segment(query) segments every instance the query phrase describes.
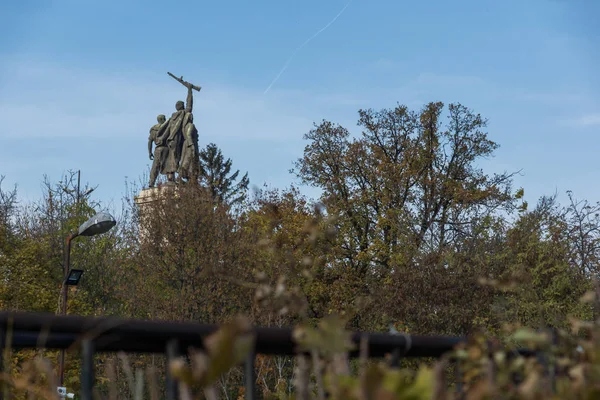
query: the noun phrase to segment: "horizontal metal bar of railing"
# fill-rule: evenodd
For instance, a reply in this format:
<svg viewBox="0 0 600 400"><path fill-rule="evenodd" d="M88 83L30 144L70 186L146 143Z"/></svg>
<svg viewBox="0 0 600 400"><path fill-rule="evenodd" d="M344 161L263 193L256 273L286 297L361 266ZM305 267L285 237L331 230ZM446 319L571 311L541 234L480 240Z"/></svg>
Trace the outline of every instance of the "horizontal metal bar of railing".
<svg viewBox="0 0 600 400"><path fill-rule="evenodd" d="M13 348L35 348L60 349L69 348L85 337L91 338L94 342L95 352L112 352L119 351L139 353L164 353L169 341L176 339L180 348L202 348L204 338L217 330L219 326L187 322L134 320L108 317L95 317L69 316L39 313L24 313L0 312L0 324L8 335L12 331L11 340ZM438 357L454 348L463 339L458 337L426 336L414 335L408 336L380 333L366 333L356 332L352 334L352 341L358 345L364 335L367 340L369 357L381 357L399 348L402 352L402 357ZM297 355L292 328L257 327L253 329L256 336L255 353L269 355ZM358 350L353 350L349 356L358 357Z"/></svg>

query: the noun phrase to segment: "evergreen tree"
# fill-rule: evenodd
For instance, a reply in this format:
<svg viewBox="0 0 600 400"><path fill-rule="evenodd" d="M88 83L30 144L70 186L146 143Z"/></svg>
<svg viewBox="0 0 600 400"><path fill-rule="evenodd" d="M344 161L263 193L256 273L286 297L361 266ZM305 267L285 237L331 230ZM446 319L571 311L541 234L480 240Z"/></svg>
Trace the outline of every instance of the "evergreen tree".
<svg viewBox="0 0 600 400"><path fill-rule="evenodd" d="M214 143L210 143L199 153L200 161L200 179L209 189L213 199L219 202L225 203L229 205L239 204L245 200L249 183L248 175L247 173L237 182L240 171L237 170L231 174L232 164L231 159L225 159L220 149Z"/></svg>

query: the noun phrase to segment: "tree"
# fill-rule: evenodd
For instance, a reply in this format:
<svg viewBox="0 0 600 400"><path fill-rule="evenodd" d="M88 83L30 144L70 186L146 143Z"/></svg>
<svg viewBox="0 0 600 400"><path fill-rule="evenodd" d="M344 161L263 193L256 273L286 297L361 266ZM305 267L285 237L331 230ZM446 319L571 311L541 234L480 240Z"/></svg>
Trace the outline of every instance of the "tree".
<svg viewBox="0 0 600 400"><path fill-rule="evenodd" d="M324 121L304 136L308 141L302 158L297 161L295 172L302 182L323 189L321 200L329 215L337 217L338 241L331 264L338 272L339 287L355 289L332 292L337 304L350 304L353 297L363 295L375 298L373 307L378 308L394 299L388 313L362 313L362 322L354 321L364 327L385 327L394 319L418 321L414 313L417 304L430 321L437 320L436 324L425 327L422 319L418 326L425 330L451 322L450 318L440 320L441 306L449 302L440 298L439 293L461 292L460 284L468 291L473 283L456 279L456 286L448 286L458 272L449 269L448 255L457 251L465 240L485 229L501 211L510 213L515 207L516 198L511 192L511 174L488 175L476 165L480 159L491 156L498 145L489 139L485 132L486 120L460 104L450 104L447 108L447 123L442 123L443 103L428 103L418 112L411 111L405 106L399 105L393 109L373 110L360 110L358 124L363 130L361 137L353 138L345 127ZM416 306L396 307L398 301Z"/></svg>
<svg viewBox="0 0 600 400"><path fill-rule="evenodd" d="M585 206L581 210L574 202L567 208L560 208L556 202L556 196L541 198L537 206L531 212L522 212L519 218L506 234L506 241L503 251L498 251L497 255L506 269L499 277L505 281L513 280L516 284L504 297L506 301L501 304L496 311L501 311L501 320L516 322L535 328L548 326L568 328L569 324L566 316L588 320L592 318L589 306L580 302L581 295L593 288L590 274L586 274L582 266L581 258L573 258L573 247L577 251L582 248L579 233L573 238L572 233L584 230L597 231L598 224L592 229L592 224L579 218L586 210Z"/></svg>
<svg viewBox="0 0 600 400"><path fill-rule="evenodd" d="M0 307L7 308L6 299L8 287L7 282L7 278L14 268L14 255L19 245L18 235L16 233L15 221L16 217L17 195L16 187L12 190L6 191L1 187L4 180L4 176L0 176L0 267L2 269L4 280L4 284L0 286Z"/></svg>
<svg viewBox="0 0 600 400"><path fill-rule="evenodd" d="M360 109L358 125L364 129L361 138L352 139L347 128L324 121L304 136L309 142L304 151L304 157L297 161L295 171L303 182L323 189L322 199L328 213L340 216L346 262L357 268L382 267L387 270L400 263L413 261L410 256L405 260L394 259L396 254L402 253L416 255L420 252L437 251L451 244L457 237L467 235L472 222L501 209L511 210L510 174L486 175L475 163L480 159L490 156L497 147L483 131L487 122L479 115L458 104L448 106L448 123L443 127L440 119L443 108L443 103L429 103L417 114L404 106L378 111Z"/></svg>
<svg viewBox="0 0 600 400"><path fill-rule="evenodd" d="M600 270L599 266L600 262L600 203L591 203L586 200L577 200L571 191L568 191L569 205L562 211L565 221L564 232L567 236L565 241L569 243L569 264L583 275L589 276L599 277Z"/></svg>
<svg viewBox="0 0 600 400"><path fill-rule="evenodd" d="M78 194L76 173L68 172L59 182L53 182L46 176L43 181L44 191L40 200L17 207L16 191L7 192L0 190L0 222L2 229L0 233L0 273L3 278L0 282L0 303L3 310L51 312L58 312L61 288L64 279L63 266L65 237L102 207L99 203L90 198L91 190L86 186ZM102 315L121 314L124 310L116 299L119 292L122 252L116 231L98 237L84 238L73 243L71 255L71 266L85 270L85 275L76 287L71 287L67 308L69 314L90 315ZM76 390L78 385L79 370L77 358L67 354L68 369L66 373L66 384ZM33 352L24 350L16 353L13 362L16 370L24 366L25 361L32 359Z"/></svg>
<svg viewBox="0 0 600 400"><path fill-rule="evenodd" d="M11 259L2 265L5 278L4 283L5 307L12 309L56 312L58 296L63 278L64 242L67 235L75 230L79 225L94 213L87 196L78 196L75 189L75 173L68 173L57 184L44 177L44 197L39 201L23 206L13 216L12 236L16 240ZM80 259L79 254L85 254L91 248L89 243L74 245L72 250L74 263Z"/></svg>
<svg viewBox="0 0 600 400"><path fill-rule="evenodd" d="M243 233L237 225L237 220L228 211L228 206L220 203L214 204L212 196L199 185L181 185L172 190L168 187L161 189L156 200L140 208L134 204L132 212L134 217L129 223L133 225L143 223L145 232L142 236L136 229L129 229L127 233L131 248L129 252L130 276L127 280L131 293L138 294L127 299L130 308L138 317L188 320L216 322L228 315L250 309L241 298L252 296L234 284L230 278L242 281L249 276L249 272L241 268L247 253L247 247L243 239Z"/></svg>
<svg viewBox="0 0 600 400"><path fill-rule="evenodd" d="M230 174L232 166L232 159L225 160L220 149L214 143L210 143L205 148L200 151L200 179L209 189L213 199L231 205L240 204L245 200L249 182L247 173L237 182L240 171L238 170Z"/></svg>

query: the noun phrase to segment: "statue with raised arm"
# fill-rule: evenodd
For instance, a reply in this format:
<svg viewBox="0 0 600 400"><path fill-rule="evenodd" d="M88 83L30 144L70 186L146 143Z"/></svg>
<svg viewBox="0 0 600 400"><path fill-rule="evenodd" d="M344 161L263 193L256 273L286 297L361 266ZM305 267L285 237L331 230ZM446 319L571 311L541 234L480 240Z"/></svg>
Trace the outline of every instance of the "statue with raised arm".
<svg viewBox="0 0 600 400"><path fill-rule="evenodd" d="M192 84L183 80L183 77L178 78L169 72L167 73L188 89L186 103L178 100L175 106L176 110L172 115L166 124L159 129L158 136L162 137L164 136L167 149L168 149L166 159L164 164L163 173L167 175L167 179L170 183L175 181L175 173L179 172L180 168L180 164L184 143L184 130L192 117L193 103L193 90L200 91L200 87Z"/></svg>
<svg viewBox="0 0 600 400"><path fill-rule="evenodd" d="M150 173L150 178L149 187L154 187L159 174L164 174L164 166L168 153L168 149L166 145L163 128L163 136L158 136L162 126L166 125L166 119L165 115L161 114L157 118L157 123L150 128L150 134L148 140L148 147L149 157L153 162ZM152 150L153 144L155 145L154 152Z"/></svg>
<svg viewBox="0 0 600 400"><path fill-rule="evenodd" d="M188 181L196 179L199 173L199 159L198 157L199 153L198 144L198 132L193 122L193 114L190 113L186 118L183 130L183 142L180 167L178 173L180 179L185 179Z"/></svg>

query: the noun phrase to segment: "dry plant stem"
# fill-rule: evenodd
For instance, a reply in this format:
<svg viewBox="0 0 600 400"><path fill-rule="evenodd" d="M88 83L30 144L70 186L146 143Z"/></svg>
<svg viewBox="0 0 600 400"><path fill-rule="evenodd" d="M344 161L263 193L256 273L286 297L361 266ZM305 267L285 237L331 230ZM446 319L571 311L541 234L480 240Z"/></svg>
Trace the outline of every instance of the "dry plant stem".
<svg viewBox="0 0 600 400"><path fill-rule="evenodd" d="M203 378L208 368L210 361L207 355L201 351L191 352L190 358L192 366L192 373L195 379L200 380Z"/></svg>
<svg viewBox="0 0 600 400"><path fill-rule="evenodd" d="M9 375L3 372L1 373L0 374L0 382L2 386L3 395L4 395L3 399L9 399L8 394L8 387L12 385L12 383L11 379Z"/></svg>
<svg viewBox="0 0 600 400"><path fill-rule="evenodd" d="M39 356L36 359L36 365L39 370L44 372L46 376L48 388L49 393L54 393L54 392L58 386L58 383L51 364L49 360Z"/></svg>
<svg viewBox="0 0 600 400"><path fill-rule="evenodd" d="M5 347L2 352L3 360L3 365L10 367L12 357L12 335L13 331L12 324L12 319L8 323L8 328L5 333ZM8 382L12 382L12 378L9 372L2 381L3 398L6 400L10 400L11 397L10 394ZM13 369L9 368L9 371Z"/></svg>
<svg viewBox="0 0 600 400"><path fill-rule="evenodd" d="M340 354L334 354L331 364L328 367L328 372L336 378L331 381L332 386L331 390L335 397L339 396L340 390L338 377L348 376L350 375L349 360L348 356L345 352Z"/></svg>
<svg viewBox="0 0 600 400"><path fill-rule="evenodd" d="M340 376L336 374L336 368L333 361L330 363L325 365L323 369L324 376L335 377L329 381L328 388L327 397L339 398L340 388L339 390L338 379L336 379Z"/></svg>
<svg viewBox="0 0 600 400"><path fill-rule="evenodd" d="M230 372L227 373L220 377L218 381L222 391L223 395L228 400L229 400L229 398L227 390L228 386L227 386L226 382L229 376Z"/></svg>
<svg viewBox="0 0 600 400"><path fill-rule="evenodd" d="M596 278L594 278L594 289L595 295L593 304L596 312L600 309L600 279ZM596 322L600 322L600 316L596 321Z"/></svg>
<svg viewBox="0 0 600 400"><path fill-rule="evenodd" d="M312 350L311 353L316 380L318 397L319 400L325 400L325 393L323 381L322 368L322 364L318 354L316 350Z"/></svg>
<svg viewBox="0 0 600 400"><path fill-rule="evenodd" d="M368 399L367 386L367 382L366 371L368 360L369 355L368 338L365 334L361 336L359 351L359 360L360 364L359 371L360 383L361 393L362 399Z"/></svg>
<svg viewBox="0 0 600 400"><path fill-rule="evenodd" d="M344 353L342 354L337 354L333 356L333 370L336 375L345 376L350 375L350 371L348 354Z"/></svg>
<svg viewBox="0 0 600 400"><path fill-rule="evenodd" d="M216 390L215 386L211 386L203 390L207 400L219 400L219 397L217 389Z"/></svg>
<svg viewBox="0 0 600 400"><path fill-rule="evenodd" d="M147 369L147 375L148 387L150 396L150 400L159 400L160 395L159 394L159 390L157 381L158 381L156 369L153 365L151 367Z"/></svg>
<svg viewBox="0 0 600 400"><path fill-rule="evenodd" d="M295 378L296 398L299 400L309 400L310 371L310 363L307 356L305 354L301 354L296 357L296 369Z"/></svg>
<svg viewBox="0 0 600 400"><path fill-rule="evenodd" d="M125 374L128 381L128 383L130 394L134 394L135 392L135 379L130 364L129 359L125 353L121 352L117 355L121 361L122 368Z"/></svg>
<svg viewBox="0 0 600 400"><path fill-rule="evenodd" d="M27 399L30 400L35 400L36 398L36 393L34 389L30 388L28 389L27 390ZM31 382L32 387L38 386L37 385L37 379L34 379L32 383Z"/></svg>
<svg viewBox="0 0 600 400"><path fill-rule="evenodd" d="M493 358L493 354L491 348L491 346L488 342L488 348L487 367L488 389L488 391L493 398L497 394L496 385L496 366Z"/></svg>
<svg viewBox="0 0 600 400"><path fill-rule="evenodd" d="M179 389L180 399L183 400L193 400L193 399L190 388L188 386L185 382L180 381L178 387L179 385Z"/></svg>
<svg viewBox="0 0 600 400"><path fill-rule="evenodd" d="M433 374L434 377L433 382L432 400L446 400L447 396L446 387L446 377L445 372L448 364L447 359L443 359L435 363Z"/></svg>
<svg viewBox="0 0 600 400"><path fill-rule="evenodd" d="M136 372L136 381L135 394L134 399L137 400L143 400L144 394L144 373L142 369L137 369Z"/></svg>
<svg viewBox="0 0 600 400"><path fill-rule="evenodd" d="M589 375L590 365L584 365L583 372L583 376L582 387L584 392L588 391L588 387L589 387L588 383L588 379Z"/></svg>
<svg viewBox="0 0 600 400"><path fill-rule="evenodd" d="M112 358L107 362L105 370L107 377L109 381L108 390L109 388L109 399L118 399L117 377L115 360Z"/></svg>

